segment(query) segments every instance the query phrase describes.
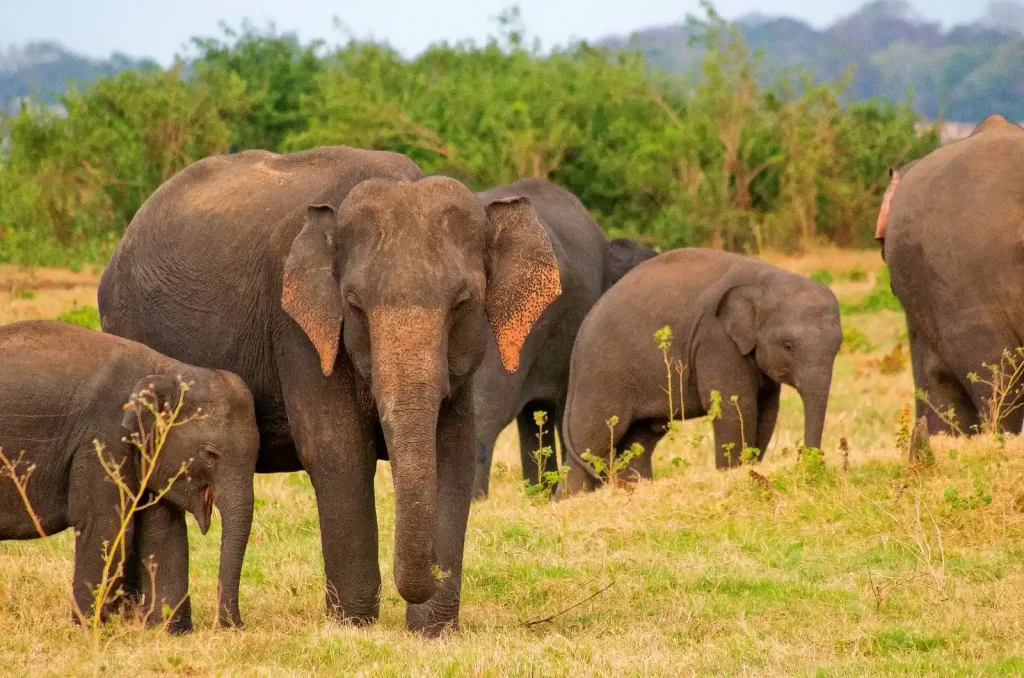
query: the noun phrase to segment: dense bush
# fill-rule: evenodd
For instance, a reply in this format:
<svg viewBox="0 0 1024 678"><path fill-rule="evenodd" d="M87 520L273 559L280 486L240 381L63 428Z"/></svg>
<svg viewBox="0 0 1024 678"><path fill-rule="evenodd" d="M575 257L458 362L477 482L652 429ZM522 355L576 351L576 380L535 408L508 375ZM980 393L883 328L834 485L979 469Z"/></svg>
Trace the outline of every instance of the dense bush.
<svg viewBox="0 0 1024 678"><path fill-rule="evenodd" d="M181 67L123 73L63 97L66 117L28 108L4 122L8 143L0 164L0 259L48 264L72 253L101 261L145 198L175 171L206 155L248 148L289 151L328 143L406 152L428 172L450 174L479 190L524 176L546 176L576 193L611 234L636 237L661 248L704 244L748 251L764 248L801 249L826 239L845 246L871 244L874 215L887 180L887 166L926 154L938 144L935 133L916 134L914 113L906 106L881 101L840 105L845 82L818 84L796 74L768 91L758 84L759 57L749 53L740 35L712 13L700 27L708 48L700 70L687 79L652 71L640 56L579 45L545 54L526 43L515 12L502 17L500 34L485 46L438 44L411 61L384 45L351 42L332 51L247 25L240 35L226 30L224 39L198 39L185 78Z"/></svg>

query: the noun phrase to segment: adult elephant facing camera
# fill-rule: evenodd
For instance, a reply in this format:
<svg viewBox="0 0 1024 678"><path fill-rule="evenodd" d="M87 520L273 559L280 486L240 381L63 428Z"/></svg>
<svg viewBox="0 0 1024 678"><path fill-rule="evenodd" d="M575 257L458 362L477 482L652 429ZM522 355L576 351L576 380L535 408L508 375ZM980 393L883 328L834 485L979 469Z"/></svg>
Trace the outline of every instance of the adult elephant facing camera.
<svg viewBox="0 0 1024 678"><path fill-rule="evenodd" d="M408 603L407 627L433 636L458 624L463 548L474 470L472 374L483 357L489 324L506 370L517 369L520 350L533 323L561 291L553 250L527 198L507 197L486 203L453 178L425 177L406 156L342 147L327 147L285 155L254 151L205 159L182 171L157 190L135 216L101 281L99 305L104 330L140 341L172 357L239 373L253 392L261 438L257 472L307 471L317 498L330 615L363 624L378 618L380 578L373 478L377 459L391 459L396 496L394 577L399 592Z"/></svg>

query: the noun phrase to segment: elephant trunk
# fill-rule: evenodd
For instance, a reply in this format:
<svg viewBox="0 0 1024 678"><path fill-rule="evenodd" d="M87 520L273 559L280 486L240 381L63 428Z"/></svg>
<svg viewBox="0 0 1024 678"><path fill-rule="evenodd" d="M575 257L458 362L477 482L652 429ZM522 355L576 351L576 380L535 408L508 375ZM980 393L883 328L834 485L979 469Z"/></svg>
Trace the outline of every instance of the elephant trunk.
<svg viewBox="0 0 1024 678"><path fill-rule="evenodd" d="M434 595L436 585L433 567L437 562L435 547L437 500L437 426L440 406L448 387L448 368L445 315L438 311L416 308L379 310L370 316L373 391L392 469L396 504L394 577L400 595L408 602L414 604L424 603Z"/></svg>
<svg viewBox="0 0 1024 678"><path fill-rule="evenodd" d="M399 593L407 602L415 604L426 602L433 596L436 584L432 568L436 561L434 538L436 519L437 489L436 426L438 409L429 407L417 409L412 405L404 405L399 401L394 403L397 421L391 422L382 417L384 433L392 468L396 502L394 576Z"/></svg>
<svg viewBox="0 0 1024 678"><path fill-rule="evenodd" d="M829 390L829 380L822 385L803 385L798 389L804 406L805 423L804 438L804 443L806 447L820 448L827 409Z"/></svg>
<svg viewBox="0 0 1024 678"><path fill-rule="evenodd" d="M222 530L218 585L218 616L221 626L241 626L242 622L239 607L239 582L253 518L254 498L252 472L215 485L214 502L220 513L222 521Z"/></svg>

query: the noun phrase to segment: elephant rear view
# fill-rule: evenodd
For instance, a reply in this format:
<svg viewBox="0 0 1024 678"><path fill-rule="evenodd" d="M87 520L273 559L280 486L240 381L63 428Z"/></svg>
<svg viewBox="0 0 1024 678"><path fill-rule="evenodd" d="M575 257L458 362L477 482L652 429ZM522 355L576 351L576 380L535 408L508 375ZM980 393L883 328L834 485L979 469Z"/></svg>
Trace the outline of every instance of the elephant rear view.
<svg viewBox="0 0 1024 678"><path fill-rule="evenodd" d="M891 285L906 314L915 388L927 393L931 406L918 402L918 416L927 416L930 433L949 431L951 427L936 411L954 410L957 428L968 434L982 426L987 416L991 388L970 380L967 375L983 371L983 364L999 365L1004 352L1024 345L1024 216L1024 130L999 116L988 117L969 137L939 149L894 174L880 210L876 233L890 271ZM1024 411L1017 409L1001 420L1000 427L1010 432L1020 432Z"/></svg>
<svg viewBox="0 0 1024 678"><path fill-rule="evenodd" d="M834 360L842 341L837 299L826 286L758 260L715 250L683 249L665 253L636 267L600 299L582 325L573 350L563 436L570 469L565 492L591 489L603 480L582 458L584 451L607 457L610 443L607 420L618 417L612 438L618 455L637 442L646 449L630 466L640 477L651 477L651 450L666 431L668 408L666 365L653 334L667 325L675 335L668 352L675 376L682 367L682 386L674 379L673 417L692 418L708 414L715 390L722 396L721 415L714 423L716 467L725 468L739 464L745 448L757 448L760 460L774 431L782 383L796 387L805 405L805 445L820 447Z"/></svg>

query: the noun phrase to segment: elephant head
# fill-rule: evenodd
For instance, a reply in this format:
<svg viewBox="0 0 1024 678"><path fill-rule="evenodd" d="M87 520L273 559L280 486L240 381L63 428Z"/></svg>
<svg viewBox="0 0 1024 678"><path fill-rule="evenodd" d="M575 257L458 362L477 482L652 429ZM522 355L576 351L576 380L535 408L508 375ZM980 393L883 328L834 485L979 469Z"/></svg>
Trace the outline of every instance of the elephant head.
<svg viewBox="0 0 1024 678"><path fill-rule="evenodd" d="M793 274L779 272L756 280L725 279L714 314L743 355L752 355L760 371L776 382L793 386L800 394L805 410L805 445L820 448L834 361L842 341L838 303L833 293L825 286Z"/></svg>
<svg viewBox="0 0 1024 678"><path fill-rule="evenodd" d="M218 370L202 370L185 391L177 424L168 431L146 486L153 493L167 489L164 499L194 516L203 535L209 530L214 505L220 512L222 523L219 581L218 617L222 625L241 625L238 598L239 581L253 517L253 480L260 443L251 393L239 377L232 373ZM148 454L153 455L154 433L157 429L150 406L159 411L168 407L174 410L183 396L179 379L164 375L152 375L138 382L133 390L133 406L126 409L122 425L130 434L142 434Z"/></svg>
<svg viewBox="0 0 1024 678"><path fill-rule="evenodd" d="M432 596L437 493L437 423L442 403L464 385L485 354L488 324L497 342L503 367L511 373L518 369L519 353L534 322L561 291L557 262L550 243L528 199L520 197L483 202L460 182L444 177L429 177L415 181L370 179L354 187L337 210L325 205L310 206L301 232L295 238L285 264L281 306L302 328L316 350L324 376L332 374L341 342L359 377L370 386L392 467L396 495L395 578L399 593L409 603L422 603Z"/></svg>
<svg viewBox="0 0 1024 678"><path fill-rule="evenodd" d="M606 246L605 269L602 289L607 290L637 265L649 259L654 258L658 254L654 249L627 238L618 238L608 242Z"/></svg>

